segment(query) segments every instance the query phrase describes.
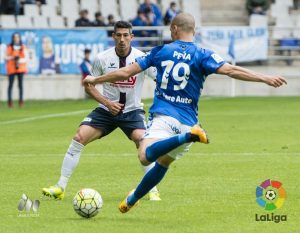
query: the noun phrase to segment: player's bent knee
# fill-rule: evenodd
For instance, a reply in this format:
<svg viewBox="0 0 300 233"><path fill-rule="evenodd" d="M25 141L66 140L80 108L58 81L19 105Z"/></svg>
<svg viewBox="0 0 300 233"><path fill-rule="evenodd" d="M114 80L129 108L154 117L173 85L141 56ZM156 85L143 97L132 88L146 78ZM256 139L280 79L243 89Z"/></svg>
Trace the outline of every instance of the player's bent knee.
<svg viewBox="0 0 300 233"><path fill-rule="evenodd" d="M162 166L168 168L173 161L175 161L174 159L167 155L166 155L159 157L157 160L157 162Z"/></svg>
<svg viewBox="0 0 300 233"><path fill-rule="evenodd" d="M73 140L77 141L77 142L82 144L85 145L85 142L82 137L80 133L78 131L73 138Z"/></svg>
<svg viewBox="0 0 300 233"><path fill-rule="evenodd" d="M152 162L150 162L146 159L145 152L143 151L139 151L138 158L139 156L140 163L144 166L146 166L150 164Z"/></svg>

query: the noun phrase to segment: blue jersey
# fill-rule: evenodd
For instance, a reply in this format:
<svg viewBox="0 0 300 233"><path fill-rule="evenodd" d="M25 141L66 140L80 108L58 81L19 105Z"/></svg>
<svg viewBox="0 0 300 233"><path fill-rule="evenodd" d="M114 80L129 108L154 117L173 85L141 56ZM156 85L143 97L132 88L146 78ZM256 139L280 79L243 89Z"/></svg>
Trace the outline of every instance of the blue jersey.
<svg viewBox="0 0 300 233"><path fill-rule="evenodd" d="M201 48L197 46L192 42L175 41L171 43L153 48L147 55L136 59L136 60L140 67L144 70L152 66L157 68L156 86L154 100L149 112L152 113L158 113L170 116L184 124L192 126L198 122L198 101L202 91L204 82L207 76L212 73L215 73L217 69L225 63L223 59L212 51Z"/></svg>

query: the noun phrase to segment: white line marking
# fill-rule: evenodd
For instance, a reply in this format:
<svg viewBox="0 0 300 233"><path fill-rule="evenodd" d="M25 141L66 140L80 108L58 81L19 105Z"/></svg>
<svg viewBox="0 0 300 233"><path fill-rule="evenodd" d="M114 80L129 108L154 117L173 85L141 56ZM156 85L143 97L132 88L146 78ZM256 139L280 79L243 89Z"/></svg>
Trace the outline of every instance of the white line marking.
<svg viewBox="0 0 300 233"><path fill-rule="evenodd" d="M53 114L49 114L32 117L23 118L14 120L0 122L0 125L7 125L11 124L28 122L38 120L45 119L62 117L67 116L78 115L82 113L85 113L93 110L89 109L86 109L86 110L75 111L71 112L59 113ZM208 100L215 99L218 97L206 97L201 100ZM145 107L149 107L153 104L151 103L153 102L144 104Z"/></svg>
<svg viewBox="0 0 300 233"><path fill-rule="evenodd" d="M20 119L7 121L1 122L0 121L0 125L5 125L17 123L21 123L33 121L43 119L54 118L67 116L78 115L92 110L81 110L79 111L68 112L62 113L50 114L37 116L33 117L29 117Z"/></svg>
<svg viewBox="0 0 300 233"><path fill-rule="evenodd" d="M196 156L226 156L230 155L237 156L268 156L277 155L296 156L300 156L300 152L265 152L267 153L261 152L245 152L241 153L233 152L219 152L221 153L216 152L208 153L210 152L200 153L202 152L196 153L192 153L188 152L185 156L191 156L189 155ZM123 157L136 156L137 152L133 152L134 153L97 153L83 153L82 156L87 157L112 157L110 156L117 157ZM17 157L21 156L26 157L42 157L63 157L64 155L63 153L59 154L53 154L50 153L46 154L6 154L4 155L10 158L14 156ZM0 156L1 158L1 153Z"/></svg>

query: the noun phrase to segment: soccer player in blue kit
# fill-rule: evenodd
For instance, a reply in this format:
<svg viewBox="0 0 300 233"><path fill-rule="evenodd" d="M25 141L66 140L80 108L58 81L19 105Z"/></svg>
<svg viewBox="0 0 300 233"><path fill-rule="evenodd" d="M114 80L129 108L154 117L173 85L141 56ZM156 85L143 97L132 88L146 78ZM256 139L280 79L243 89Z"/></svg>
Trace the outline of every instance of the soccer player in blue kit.
<svg viewBox="0 0 300 233"><path fill-rule="evenodd" d="M286 80L282 76L260 74L238 66L228 64L218 55L212 51L198 47L193 42L195 30L195 21L192 15L185 13L180 13L173 20L170 27L173 42L169 44L164 45L153 48L147 55L136 59L136 62L131 65L102 76L97 77L89 76L84 81L84 85L94 85L98 83L111 82L126 79L152 66L157 68L156 86L153 104L149 111L150 115L147 129L139 149L139 158L142 164L146 165L156 161L155 166L145 174L138 186L119 204L119 209L123 214L130 210L148 191L162 180L166 173L170 164L184 154L193 142L209 143L208 138L205 132L198 124L198 102L206 77L210 74L215 73L229 76L229 77L245 81L262 82L271 86L276 87L286 84Z"/></svg>

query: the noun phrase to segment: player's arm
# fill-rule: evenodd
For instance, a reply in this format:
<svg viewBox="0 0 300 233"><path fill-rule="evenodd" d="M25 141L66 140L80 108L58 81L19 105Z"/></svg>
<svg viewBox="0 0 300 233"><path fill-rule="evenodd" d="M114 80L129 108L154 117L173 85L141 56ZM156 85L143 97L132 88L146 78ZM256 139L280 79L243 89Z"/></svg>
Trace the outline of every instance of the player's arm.
<svg viewBox="0 0 300 233"><path fill-rule="evenodd" d="M109 110L113 115L117 115L121 110L123 106L124 105L117 102L113 102L107 99L100 93L99 92L95 87L96 86L86 83L84 83L85 92L95 100L100 103L107 107Z"/></svg>
<svg viewBox="0 0 300 233"><path fill-rule="evenodd" d="M287 82L284 77L277 75L268 75L255 72L248 69L226 63L225 64L218 68L216 73L219 74L226 75L232 78L245 81L262 82L274 87L279 87L283 85L283 84L287 84Z"/></svg>
<svg viewBox="0 0 300 233"><path fill-rule="evenodd" d="M100 103L107 107L111 114L116 115L120 112L122 107L123 107L123 104L113 102L108 99L101 94L95 87L95 85L87 84L89 83L84 82L85 79L83 81L83 85L85 89L85 92L95 100ZM91 72L91 74L94 76L90 76L90 75L85 78L89 77L91 77L101 75L104 73L104 68L103 70L104 65L104 61L102 57L103 56L98 56L95 60L92 67Z"/></svg>
<svg viewBox="0 0 300 233"><path fill-rule="evenodd" d="M103 75L98 77L88 76L83 80L84 85L85 84L88 83L94 85L103 83L108 82L113 82L125 80L143 71L139 65L138 63L134 63L130 65L109 73Z"/></svg>

